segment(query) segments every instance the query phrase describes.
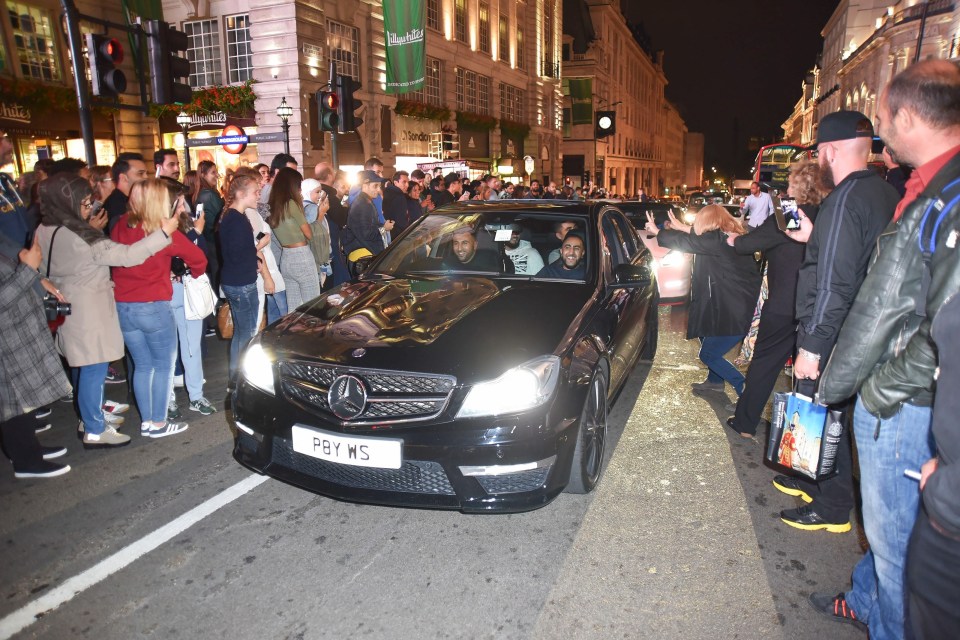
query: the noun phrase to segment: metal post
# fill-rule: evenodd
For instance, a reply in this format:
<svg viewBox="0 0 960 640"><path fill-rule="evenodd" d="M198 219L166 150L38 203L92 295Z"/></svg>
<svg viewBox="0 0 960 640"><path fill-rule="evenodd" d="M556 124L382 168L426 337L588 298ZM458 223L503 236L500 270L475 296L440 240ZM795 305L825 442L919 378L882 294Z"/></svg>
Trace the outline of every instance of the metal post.
<svg viewBox="0 0 960 640"><path fill-rule="evenodd" d="M184 125L181 125L183 138L184 156L184 173L191 171L190 157L189 152L189 147L187 143L188 137L188 126Z"/></svg>
<svg viewBox="0 0 960 640"><path fill-rule="evenodd" d="M924 2L920 21L919 30L914 60L914 64L920 61L920 56L924 34L929 4L929 0Z"/></svg>
<svg viewBox="0 0 960 640"><path fill-rule="evenodd" d="M284 138L284 153L290 155L290 147L289 132L290 126L288 121L285 117L282 120L282 127Z"/></svg>
<svg viewBox="0 0 960 640"><path fill-rule="evenodd" d="M61 0L61 5L66 19L68 43L71 54L75 88L78 98L78 113L82 137L84 144L87 164L94 167L97 163L94 139L92 117L86 83L86 73L83 63L83 46L79 26L79 13L73 0Z"/></svg>
<svg viewBox="0 0 960 640"><path fill-rule="evenodd" d="M339 170L337 142L337 132L335 129L331 131L331 160L334 172ZM331 91L335 91L337 85L336 81L337 77L337 69L335 60L330 62L329 77L329 85Z"/></svg>

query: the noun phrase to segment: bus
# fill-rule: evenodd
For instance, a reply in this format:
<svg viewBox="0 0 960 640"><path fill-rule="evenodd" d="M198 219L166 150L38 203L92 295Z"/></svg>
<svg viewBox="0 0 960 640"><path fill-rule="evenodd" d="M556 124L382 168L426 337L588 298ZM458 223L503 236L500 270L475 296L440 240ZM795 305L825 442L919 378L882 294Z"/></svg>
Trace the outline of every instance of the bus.
<svg viewBox="0 0 960 640"><path fill-rule="evenodd" d="M753 169L753 180L760 183L761 187L778 190L782 193L786 191L788 183L789 170L792 163L797 161L810 153L803 147L798 145L786 143L777 143L762 146L757 155Z"/></svg>

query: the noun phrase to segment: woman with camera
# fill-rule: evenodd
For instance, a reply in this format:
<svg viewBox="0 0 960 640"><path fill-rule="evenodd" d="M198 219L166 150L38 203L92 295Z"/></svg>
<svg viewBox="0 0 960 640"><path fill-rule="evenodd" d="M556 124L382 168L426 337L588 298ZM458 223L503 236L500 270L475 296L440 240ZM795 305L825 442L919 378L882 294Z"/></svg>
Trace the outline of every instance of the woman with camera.
<svg viewBox="0 0 960 640"><path fill-rule="evenodd" d="M133 388L141 419L141 435L153 438L169 436L187 430L187 423L167 421L167 408L176 352L177 330L172 305L171 258L180 257L192 273L203 273L207 265L205 254L177 229L181 212L185 209L185 201L179 187L160 179L150 178L134 185L130 192L129 211L118 220L111 233L111 238L120 244L133 245L160 229L172 240L167 246L140 265L114 269L115 297L124 340L134 362Z"/></svg>
<svg viewBox="0 0 960 640"><path fill-rule="evenodd" d="M112 447L127 444L130 439L105 423L102 407L108 363L123 358L124 346L109 267L134 267L161 251L170 244L170 236L176 228L176 221L165 221L137 243L126 246L110 240L101 231L103 225L91 225L94 202L89 181L74 175L60 174L43 181L40 186L42 223L36 233L44 256L43 273L49 267L49 276L72 306L71 313L57 331L56 339L58 350L72 369L76 399L80 414L84 447L89 448Z"/></svg>

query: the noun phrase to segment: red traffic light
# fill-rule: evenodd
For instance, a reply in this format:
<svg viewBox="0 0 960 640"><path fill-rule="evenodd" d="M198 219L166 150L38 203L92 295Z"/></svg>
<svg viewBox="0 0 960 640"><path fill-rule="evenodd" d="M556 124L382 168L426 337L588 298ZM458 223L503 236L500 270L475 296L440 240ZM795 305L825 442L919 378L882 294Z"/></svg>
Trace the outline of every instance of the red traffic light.
<svg viewBox="0 0 960 640"><path fill-rule="evenodd" d="M322 97L323 107L329 110L334 111L338 110L339 106L339 98L336 93L330 92L324 92Z"/></svg>
<svg viewBox="0 0 960 640"><path fill-rule="evenodd" d="M116 64L122 63L124 55L123 52L123 47L117 39L111 39L104 41L101 45L101 52Z"/></svg>

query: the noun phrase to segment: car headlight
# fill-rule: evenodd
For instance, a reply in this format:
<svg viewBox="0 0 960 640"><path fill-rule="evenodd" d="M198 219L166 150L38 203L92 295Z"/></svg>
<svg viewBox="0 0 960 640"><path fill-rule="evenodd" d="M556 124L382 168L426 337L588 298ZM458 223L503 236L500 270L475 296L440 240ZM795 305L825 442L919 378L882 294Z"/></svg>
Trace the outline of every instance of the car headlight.
<svg viewBox="0 0 960 640"><path fill-rule="evenodd" d="M697 213L688 211L683 214L683 222L686 224L693 224L696 218Z"/></svg>
<svg viewBox="0 0 960 640"><path fill-rule="evenodd" d="M271 395L275 395L273 371L273 362L259 342L254 342L247 347L242 359L242 374L246 382Z"/></svg>
<svg viewBox="0 0 960 640"><path fill-rule="evenodd" d="M551 398L559 380L560 360L557 356L543 356L531 360L511 369L495 380L475 384L470 390L457 414L457 418L504 415L525 411L544 404Z"/></svg>
<svg viewBox="0 0 960 640"><path fill-rule="evenodd" d="M683 253L673 250L671 250L662 258L660 262L662 266L669 267L678 265L682 263L684 258Z"/></svg>

